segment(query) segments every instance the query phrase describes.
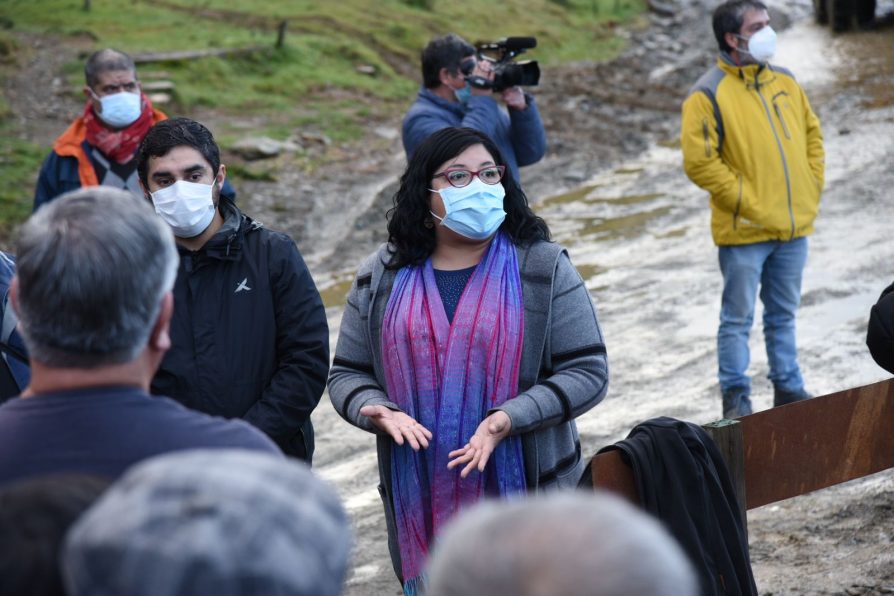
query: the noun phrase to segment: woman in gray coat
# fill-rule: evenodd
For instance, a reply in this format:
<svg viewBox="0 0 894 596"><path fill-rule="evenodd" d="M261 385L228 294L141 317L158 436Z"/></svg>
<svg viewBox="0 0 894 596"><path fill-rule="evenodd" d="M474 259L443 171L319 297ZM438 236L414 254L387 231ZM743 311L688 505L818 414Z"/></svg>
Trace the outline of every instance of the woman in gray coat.
<svg viewBox="0 0 894 596"><path fill-rule="evenodd" d="M530 210L524 193L506 172L506 165L495 144L482 133L466 128L447 128L434 134L416 150L403 176L388 222L389 241L363 263L349 294L329 380L329 391L335 409L350 423L377 434L380 476L392 561L407 594L418 593L428 549L444 523L465 506L485 497L517 498L532 490L577 486L584 464L574 418L596 405L605 395L608 376L605 346L590 296L564 249L549 241L549 227Z"/></svg>

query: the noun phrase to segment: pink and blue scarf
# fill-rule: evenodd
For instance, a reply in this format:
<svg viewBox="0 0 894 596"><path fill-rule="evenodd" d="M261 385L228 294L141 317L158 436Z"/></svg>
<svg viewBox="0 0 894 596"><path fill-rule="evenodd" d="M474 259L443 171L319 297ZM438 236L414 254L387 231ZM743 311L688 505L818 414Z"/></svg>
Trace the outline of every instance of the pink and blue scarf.
<svg viewBox="0 0 894 596"><path fill-rule="evenodd" d="M392 447L391 482L405 594L417 594L429 547L445 523L465 507L485 497L523 495L526 486L521 441L517 435L505 438L497 447L482 474L474 470L465 480L460 477L461 466L448 471L448 453L465 445L489 411L517 394L523 334L523 299L516 251L511 241L501 233L496 236L480 264L473 273L459 301L452 323L448 322L437 286L430 258L423 266L405 267L398 272L384 317L382 345L388 395L402 410L430 430L434 437L429 447L416 452L407 444Z"/></svg>

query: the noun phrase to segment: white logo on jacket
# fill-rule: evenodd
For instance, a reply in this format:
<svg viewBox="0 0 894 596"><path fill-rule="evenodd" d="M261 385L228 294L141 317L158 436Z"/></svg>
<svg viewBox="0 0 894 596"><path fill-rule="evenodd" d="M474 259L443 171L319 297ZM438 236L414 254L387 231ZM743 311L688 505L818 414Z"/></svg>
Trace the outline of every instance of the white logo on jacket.
<svg viewBox="0 0 894 596"><path fill-rule="evenodd" d="M234 293L238 293L241 291L251 291L252 287L251 289L247 284L247 277L244 279L238 284L236 289Z"/></svg>

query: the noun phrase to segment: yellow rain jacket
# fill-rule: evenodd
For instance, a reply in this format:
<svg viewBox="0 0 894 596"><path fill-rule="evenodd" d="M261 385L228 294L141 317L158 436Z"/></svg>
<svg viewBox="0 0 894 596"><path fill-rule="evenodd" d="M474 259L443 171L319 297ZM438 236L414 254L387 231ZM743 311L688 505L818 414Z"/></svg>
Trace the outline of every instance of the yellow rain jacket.
<svg viewBox="0 0 894 596"><path fill-rule="evenodd" d="M810 106L806 96L789 71L773 65L734 65L727 54L722 54L715 66L699 79L683 104L681 139L685 172L694 183L710 193L713 240L718 245L747 244L771 240L787 241L812 233L824 180L824 148L819 121Z"/></svg>

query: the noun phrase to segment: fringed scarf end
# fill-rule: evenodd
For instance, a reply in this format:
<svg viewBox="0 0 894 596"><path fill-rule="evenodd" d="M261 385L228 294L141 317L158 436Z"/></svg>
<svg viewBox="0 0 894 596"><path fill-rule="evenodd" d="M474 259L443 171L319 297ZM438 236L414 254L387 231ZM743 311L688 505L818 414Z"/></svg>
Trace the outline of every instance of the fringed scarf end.
<svg viewBox="0 0 894 596"><path fill-rule="evenodd" d="M412 578L404 582L403 586L404 594L406 596L418 596L423 593L424 583L423 579L421 576Z"/></svg>

